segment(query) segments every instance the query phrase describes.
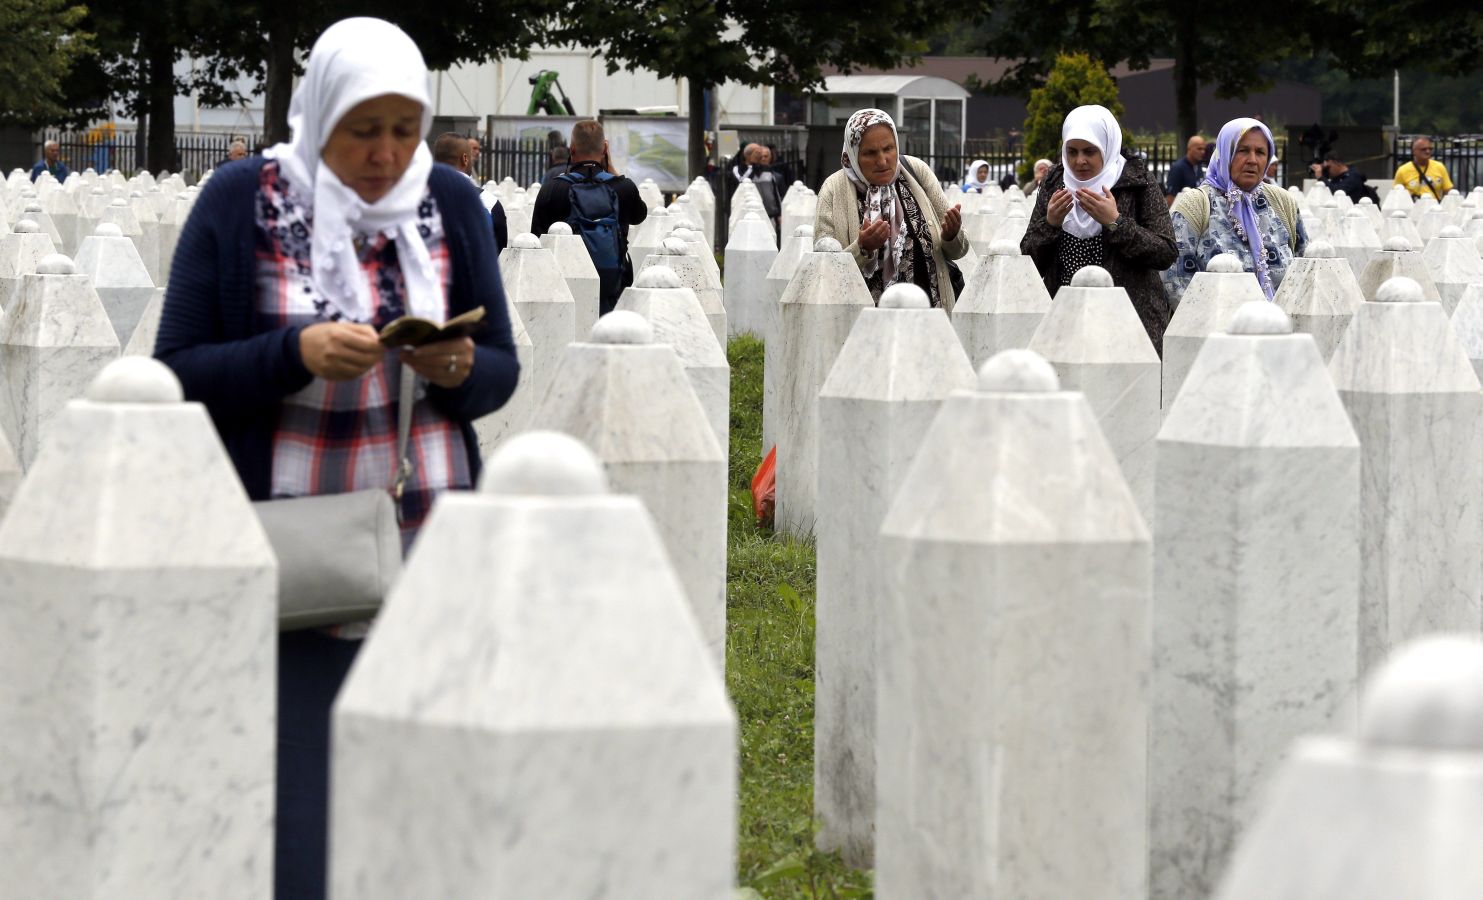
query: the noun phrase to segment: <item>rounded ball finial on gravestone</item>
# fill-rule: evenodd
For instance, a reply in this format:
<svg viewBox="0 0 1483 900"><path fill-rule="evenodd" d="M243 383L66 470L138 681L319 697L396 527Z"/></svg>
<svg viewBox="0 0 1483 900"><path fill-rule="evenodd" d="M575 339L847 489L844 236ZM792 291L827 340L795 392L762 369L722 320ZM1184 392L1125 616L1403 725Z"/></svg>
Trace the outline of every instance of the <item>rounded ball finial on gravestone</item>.
<svg viewBox="0 0 1483 900"><path fill-rule="evenodd" d="M1367 745L1477 751L1483 750L1483 645L1475 638L1454 635L1438 636L1417 640L1397 650L1370 678L1362 705L1360 738Z"/></svg>
<svg viewBox="0 0 1483 900"><path fill-rule="evenodd" d="M1304 257L1309 258L1334 258L1337 252L1331 243L1324 241L1315 241L1308 244L1304 253Z"/></svg>
<svg viewBox="0 0 1483 900"><path fill-rule="evenodd" d="M1284 335L1291 334L1293 330L1292 322L1287 313L1274 303L1264 300L1252 300L1241 305L1233 316L1227 330L1231 335Z"/></svg>
<svg viewBox="0 0 1483 900"><path fill-rule="evenodd" d="M1423 290L1415 280L1402 276L1397 276L1389 279L1380 286L1376 293L1375 302L1388 303L1418 303L1423 302L1425 298Z"/></svg>
<svg viewBox="0 0 1483 900"><path fill-rule="evenodd" d="M42 212L43 210L39 202L33 201L27 201L23 208L23 212Z"/></svg>
<svg viewBox="0 0 1483 900"><path fill-rule="evenodd" d="M1004 218L1027 218L1028 215L1022 204L1012 204L1006 213Z"/></svg>
<svg viewBox="0 0 1483 900"><path fill-rule="evenodd" d="M623 344L638 345L654 343L655 339L652 325L642 316L632 311L618 310L600 317L591 332L591 342L602 344Z"/></svg>
<svg viewBox="0 0 1483 900"><path fill-rule="evenodd" d="M1238 274L1244 271L1242 263L1234 254L1217 254L1208 262L1206 272L1225 274Z"/></svg>
<svg viewBox="0 0 1483 900"><path fill-rule="evenodd" d="M680 256L684 256L689 254L689 248L683 239L675 237L669 237L663 241L658 251L661 255Z"/></svg>
<svg viewBox="0 0 1483 900"><path fill-rule="evenodd" d="M989 392L1030 393L1049 393L1060 391L1059 377L1050 363L1037 353L1027 349L1011 349L997 353L983 364L978 371L978 390Z"/></svg>
<svg viewBox="0 0 1483 900"><path fill-rule="evenodd" d="M538 237L531 233L528 232L518 235L511 244L511 248L523 250L537 250L542 248Z"/></svg>
<svg viewBox="0 0 1483 900"><path fill-rule="evenodd" d="M1072 277L1071 286L1078 287L1110 288L1114 286L1111 275L1106 269L1099 266L1085 266L1077 271Z"/></svg>
<svg viewBox="0 0 1483 900"><path fill-rule="evenodd" d="M111 237L122 237L122 230L117 224L111 223L101 223L96 228L94 234L98 236Z"/></svg>
<svg viewBox="0 0 1483 900"><path fill-rule="evenodd" d="M653 289L676 289L682 286L681 279L675 271L667 266L656 265L642 271L638 276L635 283L635 287Z"/></svg>
<svg viewBox="0 0 1483 900"><path fill-rule="evenodd" d="M1374 205L1372 199L1366 196L1361 198L1357 205L1359 206Z"/></svg>
<svg viewBox="0 0 1483 900"><path fill-rule="evenodd" d="M796 237L812 237L813 235L814 229L812 225L800 225L795 228L794 235Z"/></svg>
<svg viewBox="0 0 1483 900"><path fill-rule="evenodd" d="M1394 235L1386 239L1383 248L1386 251L1401 252L1414 252L1414 248L1409 239L1401 235Z"/></svg>
<svg viewBox="0 0 1483 900"><path fill-rule="evenodd" d="M112 207L128 207L128 201L123 198L116 197L108 204Z"/></svg>
<svg viewBox="0 0 1483 900"><path fill-rule="evenodd" d="M23 218L17 222L14 228L14 232L23 234L32 233L39 233L41 229L38 223L31 219L27 219Z"/></svg>
<svg viewBox="0 0 1483 900"><path fill-rule="evenodd" d="M904 283L898 283L886 288L880 299L879 307L889 309L930 309L931 305L928 296L921 288L914 284Z"/></svg>
<svg viewBox="0 0 1483 900"><path fill-rule="evenodd" d="M99 186L95 186L90 193L95 196L105 195L107 192L103 187Z"/></svg>
<svg viewBox="0 0 1483 900"><path fill-rule="evenodd" d="M1454 225L1447 225L1442 228L1438 235L1440 237L1450 239L1462 238L1464 236L1461 228Z"/></svg>
<svg viewBox="0 0 1483 900"><path fill-rule="evenodd" d="M817 240L814 244L813 251L817 253L823 253L842 252L843 248L839 241L831 237L824 237Z"/></svg>
<svg viewBox="0 0 1483 900"><path fill-rule="evenodd" d="M603 465L589 448L576 438L560 432L536 430L520 434L506 441L487 462L480 486L480 493L508 496L585 496L608 494L609 488Z"/></svg>
<svg viewBox="0 0 1483 900"><path fill-rule="evenodd" d="M1344 218L1357 218L1366 219L1368 218L1363 211L1356 206L1350 209L1344 214Z"/></svg>
<svg viewBox="0 0 1483 900"><path fill-rule="evenodd" d="M677 239L688 242L697 240L698 236L694 230L683 226L671 229L670 236Z"/></svg>
<svg viewBox="0 0 1483 900"><path fill-rule="evenodd" d="M76 266L72 259L63 254L53 253L45 256L37 262L36 273L43 275L71 275L76 274Z"/></svg>
<svg viewBox="0 0 1483 900"><path fill-rule="evenodd" d="M662 207L651 210L649 213L650 216L669 217L671 214L667 208Z"/></svg>
<svg viewBox="0 0 1483 900"><path fill-rule="evenodd" d="M87 400L99 403L134 403L163 404L183 402L183 389L175 374L164 364L150 357L138 356L125 356L109 364L89 385L85 394Z"/></svg>
<svg viewBox="0 0 1483 900"><path fill-rule="evenodd" d="M1334 198L1347 197L1347 193L1342 190L1334 190L1333 193Z"/></svg>
<svg viewBox="0 0 1483 900"><path fill-rule="evenodd" d="M997 240L992 242L989 249L989 254L993 256L1022 256L1019 244L1006 239L1004 240Z"/></svg>
<svg viewBox="0 0 1483 900"><path fill-rule="evenodd" d="M547 230L547 234L560 235L572 235L573 233L569 224L565 222L555 222L550 225Z"/></svg>
<svg viewBox="0 0 1483 900"><path fill-rule="evenodd" d="M1406 211L1397 209L1388 214L1391 219L1405 219L1409 217Z"/></svg>

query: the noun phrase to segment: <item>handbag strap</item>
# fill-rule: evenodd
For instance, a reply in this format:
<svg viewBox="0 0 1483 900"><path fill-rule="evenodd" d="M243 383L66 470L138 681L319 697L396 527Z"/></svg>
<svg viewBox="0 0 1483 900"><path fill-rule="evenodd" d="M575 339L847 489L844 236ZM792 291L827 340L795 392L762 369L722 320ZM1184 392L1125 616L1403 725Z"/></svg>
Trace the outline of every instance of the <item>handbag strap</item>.
<svg viewBox="0 0 1483 900"><path fill-rule="evenodd" d="M406 484L414 470L409 451L410 432L415 401L416 373L408 366L402 363L401 370L398 409L397 457L398 467L392 493L397 505L397 513L399 521L401 514L401 502Z"/></svg>

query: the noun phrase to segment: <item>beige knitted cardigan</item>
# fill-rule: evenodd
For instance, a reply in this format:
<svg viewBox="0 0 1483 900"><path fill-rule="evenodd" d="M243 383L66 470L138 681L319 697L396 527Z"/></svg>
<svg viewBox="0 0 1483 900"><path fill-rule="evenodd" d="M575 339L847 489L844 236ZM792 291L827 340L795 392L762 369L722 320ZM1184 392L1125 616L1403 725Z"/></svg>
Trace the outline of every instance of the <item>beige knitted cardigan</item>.
<svg viewBox="0 0 1483 900"><path fill-rule="evenodd" d="M962 227L953 241L944 242L941 238L942 221L950 207L934 173L921 159L903 155L900 159L902 166L911 169L907 183L925 219L932 241L932 248L944 310L951 313L955 299L945 261L961 259L967 253L969 245ZM848 251L863 270L870 258L859 249L860 214L857 192L841 169L829 177L820 189L816 214L814 240L832 236Z"/></svg>

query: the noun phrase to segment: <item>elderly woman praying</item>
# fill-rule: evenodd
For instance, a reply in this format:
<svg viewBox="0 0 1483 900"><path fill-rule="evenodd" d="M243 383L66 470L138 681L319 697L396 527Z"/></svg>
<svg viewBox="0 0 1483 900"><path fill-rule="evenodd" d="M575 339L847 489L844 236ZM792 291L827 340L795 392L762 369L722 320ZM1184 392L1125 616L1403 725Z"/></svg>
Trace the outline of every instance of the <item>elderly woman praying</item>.
<svg viewBox="0 0 1483 900"><path fill-rule="evenodd" d="M1228 254L1240 259L1246 271L1254 274L1268 299L1273 296L1293 258L1302 255L1308 240L1295 203L1286 190L1262 180L1275 156L1275 146L1268 127L1254 118L1237 118L1221 128L1205 179L1198 189L1185 189L1170 207L1178 248L1178 259L1161 275L1171 306L1176 306L1193 278L1216 254Z"/></svg>
<svg viewBox="0 0 1483 900"><path fill-rule="evenodd" d="M873 298L878 302L884 289L895 283L915 283L927 293L933 306L951 312L956 295L952 262L968 252L968 242L962 233L961 206L949 207L936 176L923 160L899 154L895 124L888 114L878 109L863 109L852 115L846 124L840 170L827 178L820 191L814 238L834 237L854 256Z"/></svg>

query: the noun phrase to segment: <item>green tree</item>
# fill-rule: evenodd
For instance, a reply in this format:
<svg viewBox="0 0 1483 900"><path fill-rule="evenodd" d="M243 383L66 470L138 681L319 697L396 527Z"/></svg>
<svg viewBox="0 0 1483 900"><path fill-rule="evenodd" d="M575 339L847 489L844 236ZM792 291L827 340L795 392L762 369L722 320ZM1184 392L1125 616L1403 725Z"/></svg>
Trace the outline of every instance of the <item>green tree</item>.
<svg viewBox="0 0 1483 900"><path fill-rule="evenodd" d="M643 67L665 78L683 78L688 81L690 116L689 142L691 175L703 172L705 158L703 109L707 90L728 81L749 85L773 85L802 90L822 82L824 65L848 71L861 66L892 67L925 51L925 38L961 6L941 0L878 0L867 8L845 0L774 0L765 4L750 0L593 0L573 7L551 31L552 43L596 48L606 57L609 72Z"/></svg>
<svg viewBox="0 0 1483 900"><path fill-rule="evenodd" d="M1057 55L1044 84L1030 92L1024 129L1025 143L1025 160L1021 166L1020 177L1025 180L1032 176L1033 160L1041 157L1054 160L1060 159L1061 129L1066 115L1076 107L1094 104L1104 106L1120 119L1124 112L1116 83L1103 65L1083 52Z"/></svg>
<svg viewBox="0 0 1483 900"><path fill-rule="evenodd" d="M75 64L93 51L93 36L81 28L88 8L63 0L0 0L0 32L5 35L5 51L0 54L0 119L17 124L34 125L65 115L67 107L64 84Z"/></svg>

